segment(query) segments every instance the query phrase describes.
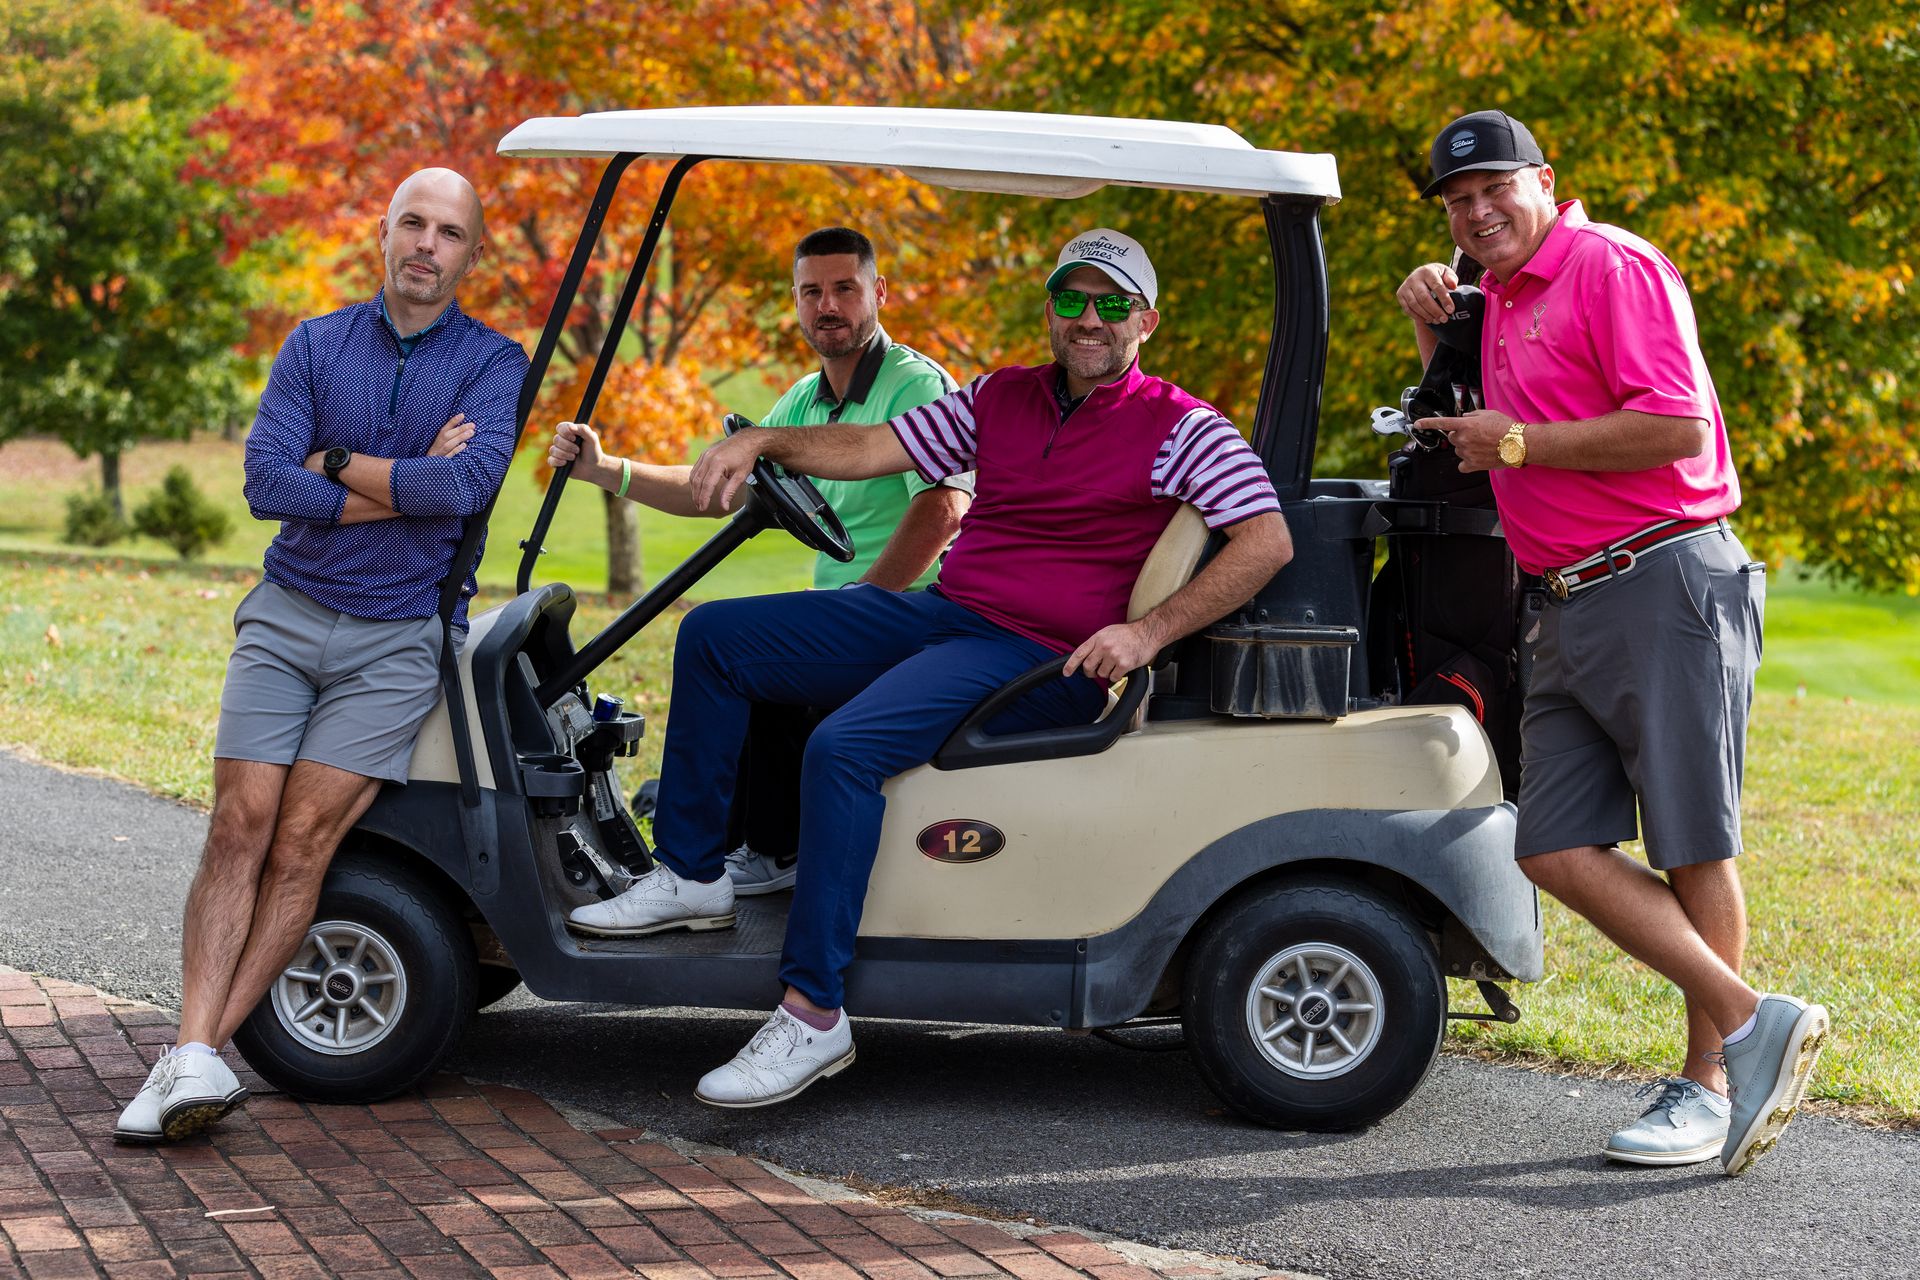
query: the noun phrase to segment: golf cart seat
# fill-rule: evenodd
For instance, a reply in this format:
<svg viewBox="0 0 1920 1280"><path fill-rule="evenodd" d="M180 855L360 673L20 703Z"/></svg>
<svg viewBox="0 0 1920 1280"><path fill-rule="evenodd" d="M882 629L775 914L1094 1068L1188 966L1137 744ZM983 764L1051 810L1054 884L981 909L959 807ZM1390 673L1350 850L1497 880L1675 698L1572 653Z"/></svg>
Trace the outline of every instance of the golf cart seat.
<svg viewBox="0 0 1920 1280"><path fill-rule="evenodd" d="M1137 621L1162 603L1192 578L1204 553L1210 532L1196 507L1183 502L1151 550L1135 583L1126 615L1128 621Z"/></svg>
<svg viewBox="0 0 1920 1280"><path fill-rule="evenodd" d="M1151 550L1135 583L1126 614L1127 622L1137 621L1162 603L1192 578L1204 553L1210 532L1197 508L1183 502ZM1125 689L1126 680L1124 676L1109 687L1104 716L1114 712ZM1146 721L1146 704L1143 700L1132 714L1125 733L1137 731Z"/></svg>

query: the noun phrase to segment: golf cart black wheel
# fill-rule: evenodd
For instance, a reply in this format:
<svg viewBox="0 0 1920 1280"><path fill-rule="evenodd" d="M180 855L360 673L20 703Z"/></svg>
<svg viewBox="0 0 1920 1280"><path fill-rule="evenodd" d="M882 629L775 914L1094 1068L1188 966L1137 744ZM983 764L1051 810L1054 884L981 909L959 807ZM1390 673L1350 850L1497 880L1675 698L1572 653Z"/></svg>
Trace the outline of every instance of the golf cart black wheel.
<svg viewBox="0 0 1920 1280"><path fill-rule="evenodd" d="M1260 1124L1288 1129L1339 1131L1365 1126L1395 1111L1422 1082L1436 1058L1445 1022L1445 982L1427 933L1397 905L1357 884L1316 881L1273 885L1254 891L1211 922L1187 964L1183 1019L1196 1065L1211 1090L1235 1112Z"/></svg>
<svg viewBox="0 0 1920 1280"><path fill-rule="evenodd" d="M478 967L470 932L453 908L432 887L394 862L348 853L338 857L326 876L312 926L295 954L233 1038L237 1048L259 1075L291 1096L319 1102L368 1103L404 1092L432 1073L452 1051L475 1009Z"/></svg>
<svg viewBox="0 0 1920 1280"><path fill-rule="evenodd" d="M483 1010L503 999L519 988L522 982L521 976L515 968L493 965L479 965L477 975L477 989L476 1008Z"/></svg>

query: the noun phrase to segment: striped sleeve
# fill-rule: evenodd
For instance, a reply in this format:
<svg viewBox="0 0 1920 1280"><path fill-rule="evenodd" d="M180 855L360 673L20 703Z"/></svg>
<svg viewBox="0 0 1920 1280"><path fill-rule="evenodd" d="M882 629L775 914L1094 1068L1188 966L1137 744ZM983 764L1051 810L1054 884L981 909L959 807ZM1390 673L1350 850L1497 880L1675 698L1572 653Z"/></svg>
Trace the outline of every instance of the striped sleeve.
<svg viewBox="0 0 1920 1280"><path fill-rule="evenodd" d="M1260 459L1229 421L1208 407L1195 408L1179 422L1157 454L1150 482L1154 497L1173 497L1192 504L1201 512L1209 528L1220 529L1260 514L1280 511L1278 499Z"/></svg>
<svg viewBox="0 0 1920 1280"><path fill-rule="evenodd" d="M891 419L889 425L908 454L920 476L930 484L971 470L975 463L977 436L973 407L976 394L990 375L983 374L967 385Z"/></svg>

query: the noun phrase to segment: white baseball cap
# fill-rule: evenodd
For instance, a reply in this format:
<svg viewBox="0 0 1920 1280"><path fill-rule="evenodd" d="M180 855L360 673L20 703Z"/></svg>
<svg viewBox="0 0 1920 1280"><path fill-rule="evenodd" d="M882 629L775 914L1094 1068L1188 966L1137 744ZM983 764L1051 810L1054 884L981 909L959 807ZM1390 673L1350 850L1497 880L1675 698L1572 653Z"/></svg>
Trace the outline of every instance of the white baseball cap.
<svg viewBox="0 0 1920 1280"><path fill-rule="evenodd" d="M1072 238L1061 251L1055 268L1047 279L1045 287L1050 291L1057 289L1066 275L1079 266L1091 266L1104 272L1117 283L1144 297L1150 309L1157 303L1157 276L1145 250L1137 240L1111 228L1095 228Z"/></svg>

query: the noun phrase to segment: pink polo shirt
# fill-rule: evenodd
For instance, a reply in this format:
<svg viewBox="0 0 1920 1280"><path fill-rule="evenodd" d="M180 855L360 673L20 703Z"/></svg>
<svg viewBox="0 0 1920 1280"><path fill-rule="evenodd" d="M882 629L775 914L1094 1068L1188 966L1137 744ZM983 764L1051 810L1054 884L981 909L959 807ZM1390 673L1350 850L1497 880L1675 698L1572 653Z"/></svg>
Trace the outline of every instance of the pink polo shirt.
<svg viewBox="0 0 1920 1280"><path fill-rule="evenodd" d="M1736 510L1741 498L1717 396L1701 352L1690 295L1675 266L1653 246L1622 229L1590 221L1577 200L1560 205L1560 217L1534 256L1506 283L1487 276L1482 283L1489 299L1483 336L1482 369L1487 406L1527 423L1582 421L1624 409L1711 422L1712 438L1700 456L1637 472L1594 472L1543 467L1495 468L1491 475L1503 527L1518 562L1531 573L1571 564L1660 520L1717 518Z"/></svg>

